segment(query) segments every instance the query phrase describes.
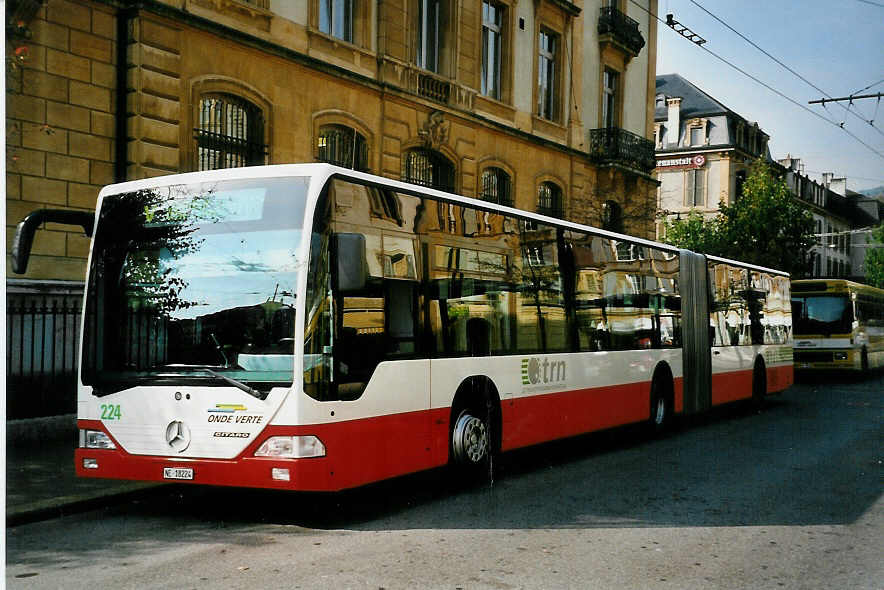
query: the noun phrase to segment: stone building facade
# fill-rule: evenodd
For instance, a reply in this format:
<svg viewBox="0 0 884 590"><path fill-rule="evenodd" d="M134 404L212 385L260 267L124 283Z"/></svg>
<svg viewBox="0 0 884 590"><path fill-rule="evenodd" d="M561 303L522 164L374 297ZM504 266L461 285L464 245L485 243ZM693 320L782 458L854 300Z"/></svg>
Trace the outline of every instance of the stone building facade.
<svg viewBox="0 0 884 590"><path fill-rule="evenodd" d="M654 0L142 0L8 0L7 21L13 24L7 37L7 249L11 244L17 222L40 207L92 211L100 188L108 183L210 168L247 165L324 161L646 237L653 236L656 189L652 141L657 24ZM38 229L26 275L12 275L7 256L7 293L14 299L58 294L75 307L86 269L89 241L79 228L49 223Z"/></svg>
<svg viewBox="0 0 884 590"><path fill-rule="evenodd" d="M571 2L567 0L314 0L298 2L263 0L158 0L133 3L78 0L22 0L7 3L13 8L31 4L38 6L22 28L28 34L7 39L7 52L25 48L9 78L7 105L7 243L18 220L38 207L93 209L99 187L112 182L219 166L328 160L387 176L438 185L468 196L496 198L528 210L545 209L560 216L597 225L639 202L646 206L646 220L637 217L623 229L649 236L655 185L651 178L646 139L653 129L652 91L655 75L656 2L642 9L631 2ZM84 273L89 240L74 229L50 225L38 231L27 279L80 281ZM545 182L554 192L537 201Z"/></svg>
<svg viewBox="0 0 884 590"><path fill-rule="evenodd" d="M771 161L768 146L769 137L755 122L750 122L677 74L657 76L655 104L655 123L654 136L657 160L655 174L659 182L659 208L665 216L674 217L695 209L710 217L718 212L721 203L732 204L740 195L752 161L760 157Z"/></svg>

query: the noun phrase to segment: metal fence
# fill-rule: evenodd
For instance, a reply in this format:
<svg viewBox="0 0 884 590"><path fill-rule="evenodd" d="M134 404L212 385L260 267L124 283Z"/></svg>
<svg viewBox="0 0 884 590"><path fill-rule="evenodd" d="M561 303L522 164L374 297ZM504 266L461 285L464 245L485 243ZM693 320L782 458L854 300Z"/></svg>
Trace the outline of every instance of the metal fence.
<svg viewBox="0 0 884 590"><path fill-rule="evenodd" d="M77 296L55 295L37 295L13 296L8 294L6 316L7 419L15 419L57 415L75 412L77 362L82 298Z"/></svg>

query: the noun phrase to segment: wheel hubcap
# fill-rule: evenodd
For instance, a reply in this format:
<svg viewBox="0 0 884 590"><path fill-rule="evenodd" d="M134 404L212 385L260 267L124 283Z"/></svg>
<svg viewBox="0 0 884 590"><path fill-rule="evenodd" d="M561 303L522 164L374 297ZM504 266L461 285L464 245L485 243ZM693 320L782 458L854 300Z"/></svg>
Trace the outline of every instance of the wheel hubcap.
<svg viewBox="0 0 884 590"><path fill-rule="evenodd" d="M460 462L478 463L484 459L488 450L488 438L486 426L482 420L465 412L459 418L456 423L453 435L453 449L456 457Z"/></svg>

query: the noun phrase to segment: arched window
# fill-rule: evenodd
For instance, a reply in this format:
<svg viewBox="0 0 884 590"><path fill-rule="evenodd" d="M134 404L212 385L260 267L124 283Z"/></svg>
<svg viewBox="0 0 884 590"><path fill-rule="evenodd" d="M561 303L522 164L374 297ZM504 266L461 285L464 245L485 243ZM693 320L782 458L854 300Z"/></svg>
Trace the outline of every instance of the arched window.
<svg viewBox="0 0 884 590"><path fill-rule="evenodd" d="M262 111L255 105L236 96L225 94L213 94L200 97L196 132L198 170L208 170L256 165L260 165L266 162L267 147L264 141L264 117Z"/></svg>
<svg viewBox="0 0 884 590"><path fill-rule="evenodd" d="M332 124L321 126L317 140L317 160L356 170L364 171L368 169L367 139L351 128L343 125Z"/></svg>
<svg viewBox="0 0 884 590"><path fill-rule="evenodd" d="M537 212L549 216L562 218L564 214L561 189L553 182L546 181L540 184L538 189Z"/></svg>
<svg viewBox="0 0 884 590"><path fill-rule="evenodd" d="M483 200L507 206L513 206L512 191L512 185L510 177L503 169L496 167L489 167L483 171L481 179L481 191L480 196Z"/></svg>
<svg viewBox="0 0 884 590"><path fill-rule="evenodd" d="M622 225L622 210L619 204L611 200L603 202L601 214L601 219L602 229L618 232L622 233L623 229Z"/></svg>
<svg viewBox="0 0 884 590"><path fill-rule="evenodd" d="M454 190L454 167L450 161L441 154L431 150L420 148L405 151L402 161L402 180L407 182L450 192Z"/></svg>

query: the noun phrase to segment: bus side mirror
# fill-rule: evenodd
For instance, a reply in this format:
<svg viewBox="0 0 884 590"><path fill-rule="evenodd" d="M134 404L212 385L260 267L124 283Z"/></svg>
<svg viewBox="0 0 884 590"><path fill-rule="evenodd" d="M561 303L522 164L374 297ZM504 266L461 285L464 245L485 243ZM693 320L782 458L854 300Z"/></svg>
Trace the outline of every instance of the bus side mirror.
<svg viewBox="0 0 884 590"><path fill-rule="evenodd" d="M337 290L341 292L350 292L362 290L365 285L368 272L366 258L366 252L365 235L357 233L339 233L334 234L337 263Z"/></svg>
<svg viewBox="0 0 884 590"><path fill-rule="evenodd" d="M93 213L89 212L57 209L39 209L28 214L17 226L12 246L12 271L17 274L24 274L26 271L36 229L45 222L82 226L86 235L92 237L95 218Z"/></svg>

